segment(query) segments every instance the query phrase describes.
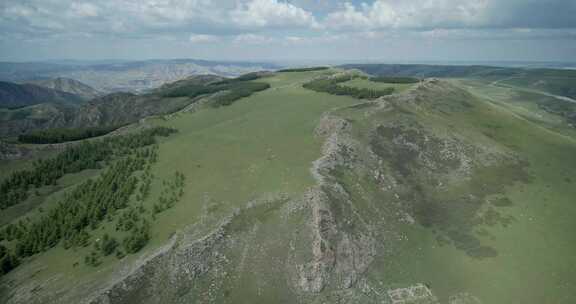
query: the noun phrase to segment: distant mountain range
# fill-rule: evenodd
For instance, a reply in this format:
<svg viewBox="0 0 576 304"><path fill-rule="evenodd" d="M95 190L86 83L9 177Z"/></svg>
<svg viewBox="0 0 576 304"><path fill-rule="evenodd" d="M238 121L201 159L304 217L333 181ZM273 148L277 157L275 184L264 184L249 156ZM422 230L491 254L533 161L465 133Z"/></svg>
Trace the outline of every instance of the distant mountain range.
<svg viewBox="0 0 576 304"><path fill-rule="evenodd" d="M207 74L232 77L256 71L279 69L276 65L268 63L244 62L210 61L190 59L175 59L170 60L123 61L99 62L66 61L62 62L30 62L22 63L0 62L0 80L15 82L26 82L49 78L71 78L86 84L101 92L108 93L124 91L131 92L142 92L156 88L166 83L177 81L194 75Z"/></svg>
<svg viewBox="0 0 576 304"><path fill-rule="evenodd" d="M60 77L58 78L53 78L30 81L29 83L37 85L42 87L60 91L76 95L88 100L95 98L102 95L102 93L91 87L83 83L73 79Z"/></svg>
<svg viewBox="0 0 576 304"><path fill-rule="evenodd" d="M19 84L7 82L0 82L0 108L11 108L20 107L44 103L78 103L83 101L82 97L66 92L33 84Z"/></svg>
<svg viewBox="0 0 576 304"><path fill-rule="evenodd" d="M2 84L15 89L6 92L16 92L30 88L34 88L33 93L43 92L44 96L57 96L61 95L72 98L77 102L73 104L69 102L61 102L54 98L38 98L33 101L45 101L18 105L21 107L15 109L0 109L0 136L14 136L38 129L61 128L78 128L108 126L119 126L137 121L142 118L153 115L170 113L178 110L190 104L194 101L187 97L181 97L171 98L163 96L165 92L184 86L200 86L213 82L222 81L223 77L212 75L200 75L191 77L157 88L152 92L144 94L137 94L125 92L112 93L84 102L79 96L30 84L0 83L0 95ZM82 83L71 81L54 80L45 83L52 84L59 83L76 84ZM13 94L14 100L26 95L23 93L19 95ZM77 85L69 88L84 88L85 86Z"/></svg>

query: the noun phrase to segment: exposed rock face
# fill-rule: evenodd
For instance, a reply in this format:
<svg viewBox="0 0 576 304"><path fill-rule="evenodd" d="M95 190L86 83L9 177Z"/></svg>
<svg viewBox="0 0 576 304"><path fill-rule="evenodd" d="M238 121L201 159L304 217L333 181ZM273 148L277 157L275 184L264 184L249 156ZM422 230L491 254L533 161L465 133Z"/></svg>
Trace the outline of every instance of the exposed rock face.
<svg viewBox="0 0 576 304"><path fill-rule="evenodd" d="M177 298L177 294L180 289L192 284L197 277L210 270L213 264L225 262L225 257L217 251L224 236L224 229L229 220L206 236L191 243L184 243L175 237L165 246L151 257L134 266L132 270L128 275L109 287L96 293L94 298L85 302L92 304L107 304L133 302L138 303L164 303L165 300Z"/></svg>
<svg viewBox="0 0 576 304"><path fill-rule="evenodd" d="M298 274L297 287L304 292L320 292L324 287L335 264L335 254L332 242L337 232L335 228L335 224L334 219L327 205L327 198L321 190L317 189L313 189L307 193L306 200L311 203L312 215L312 224L311 222L313 237L312 247L313 259L309 263L297 266Z"/></svg>
<svg viewBox="0 0 576 304"><path fill-rule="evenodd" d="M311 261L303 265L298 265L299 280L298 287L302 292L321 292L326 286L336 290L350 288L367 268L376 254L375 241L368 230L344 231L338 228L351 223L343 218L337 218L334 214L333 208L341 209L340 204L352 206L354 204L349 196L342 186L331 174L338 167L345 167L350 168L356 165L357 155L355 154L357 142L349 136L349 122L329 114L323 117L315 133L320 136L325 138L322 157L313 163L311 172L318 182L318 186L310 190L306 196L306 200L311 204L312 219L311 227L313 236L312 249L313 257ZM362 221L361 217L354 219Z"/></svg>

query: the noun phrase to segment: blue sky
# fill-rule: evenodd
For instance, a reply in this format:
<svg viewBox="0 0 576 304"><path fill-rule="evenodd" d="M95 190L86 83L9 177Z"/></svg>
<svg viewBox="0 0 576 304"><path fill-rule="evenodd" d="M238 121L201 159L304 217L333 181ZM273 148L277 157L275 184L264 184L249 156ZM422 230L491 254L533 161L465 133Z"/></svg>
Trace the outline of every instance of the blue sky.
<svg viewBox="0 0 576 304"><path fill-rule="evenodd" d="M19 61L54 59L138 59L161 58L196 58L228 60L279 61L334 60L385 61L488 61L507 60L530 61L576 61L576 0L383 0L361 1L306 0L85 0L2 0L0 4L0 60Z"/></svg>

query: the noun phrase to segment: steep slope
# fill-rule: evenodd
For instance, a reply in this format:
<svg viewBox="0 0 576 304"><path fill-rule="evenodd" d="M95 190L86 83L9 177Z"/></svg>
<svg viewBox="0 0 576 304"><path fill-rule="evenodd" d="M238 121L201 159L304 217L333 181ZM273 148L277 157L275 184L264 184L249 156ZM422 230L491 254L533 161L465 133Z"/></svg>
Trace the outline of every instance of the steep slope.
<svg viewBox="0 0 576 304"><path fill-rule="evenodd" d="M68 105L53 103L45 103L11 110L4 109L0 109L0 136L5 137L15 136L29 132L30 130L65 127L74 116L75 108Z"/></svg>
<svg viewBox="0 0 576 304"><path fill-rule="evenodd" d="M61 91L30 84L20 84L5 82L0 82L0 107L5 108L12 108L38 104L45 103L79 103L83 99L76 95Z"/></svg>
<svg viewBox="0 0 576 304"><path fill-rule="evenodd" d="M88 85L81 82L68 78L60 78L54 78L31 81L27 82L29 83L51 89L60 91L65 92L79 96L87 100L95 98L103 94Z"/></svg>
<svg viewBox="0 0 576 304"><path fill-rule="evenodd" d="M142 118L152 115L164 114L173 112L183 108L194 101L185 97L175 98L165 98L154 94L142 95L137 95L129 93L115 93L94 99L78 107L56 104L42 104L11 110L0 110L0 135L5 137L16 136L36 130L59 128L79 128L119 126L135 122Z"/></svg>
<svg viewBox="0 0 576 304"><path fill-rule="evenodd" d="M178 133L159 142L158 161L151 166L152 194L140 204L149 211L162 198L166 182L177 170L186 176L183 195L173 206L151 216L151 239L143 252L120 258L102 257L99 267L81 263L92 248L65 249L57 246L3 277L0 298L8 303L303 303L573 303L575 262L573 238L576 190L572 176L575 169L576 137L567 132L558 132L539 121L526 119L526 108L510 107L495 94L483 95L480 83L471 91L460 82L429 79L401 92L369 102L302 89L302 84L340 71L279 73L259 80L268 82L272 87L221 109L209 107L148 120L144 123L178 129ZM105 231L113 234L119 216L113 215L90 232L96 240ZM56 200L47 199L46 208Z"/></svg>

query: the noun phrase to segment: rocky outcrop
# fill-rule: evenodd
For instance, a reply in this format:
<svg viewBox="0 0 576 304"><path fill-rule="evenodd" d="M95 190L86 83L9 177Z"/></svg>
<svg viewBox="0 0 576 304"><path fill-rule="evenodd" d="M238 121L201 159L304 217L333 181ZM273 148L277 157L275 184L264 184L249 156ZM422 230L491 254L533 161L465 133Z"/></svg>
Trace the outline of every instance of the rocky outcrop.
<svg viewBox="0 0 576 304"><path fill-rule="evenodd" d="M184 243L181 236L174 236L169 243L152 255L131 266L132 270L127 275L119 276L117 282L106 288L96 292L92 299L88 299L85 303L95 304L132 303L162 303L167 299L177 298L176 294L181 287L192 284L197 277L210 270L213 263L219 263L221 259L226 258L217 251L218 243L223 239L226 225L230 223L229 217L217 228L207 235L190 243Z"/></svg>
<svg viewBox="0 0 576 304"><path fill-rule="evenodd" d="M340 209L343 205L347 205L354 209L351 199L337 179L330 175L336 167L351 168L357 164L356 146L357 142L349 136L349 123L341 118L327 114L321 120L316 130L316 135L325 138L322 157L314 162L311 171L318 184L304 196L311 206L311 227L313 238L311 246L312 254L312 260L302 265L297 265L298 271L298 289L302 292L321 292L324 288L339 289L346 289L351 287L367 269L376 254L375 240L369 230L362 229L345 231L340 228L351 220L336 217L333 208ZM363 223L363 219L359 216L353 220Z"/></svg>

